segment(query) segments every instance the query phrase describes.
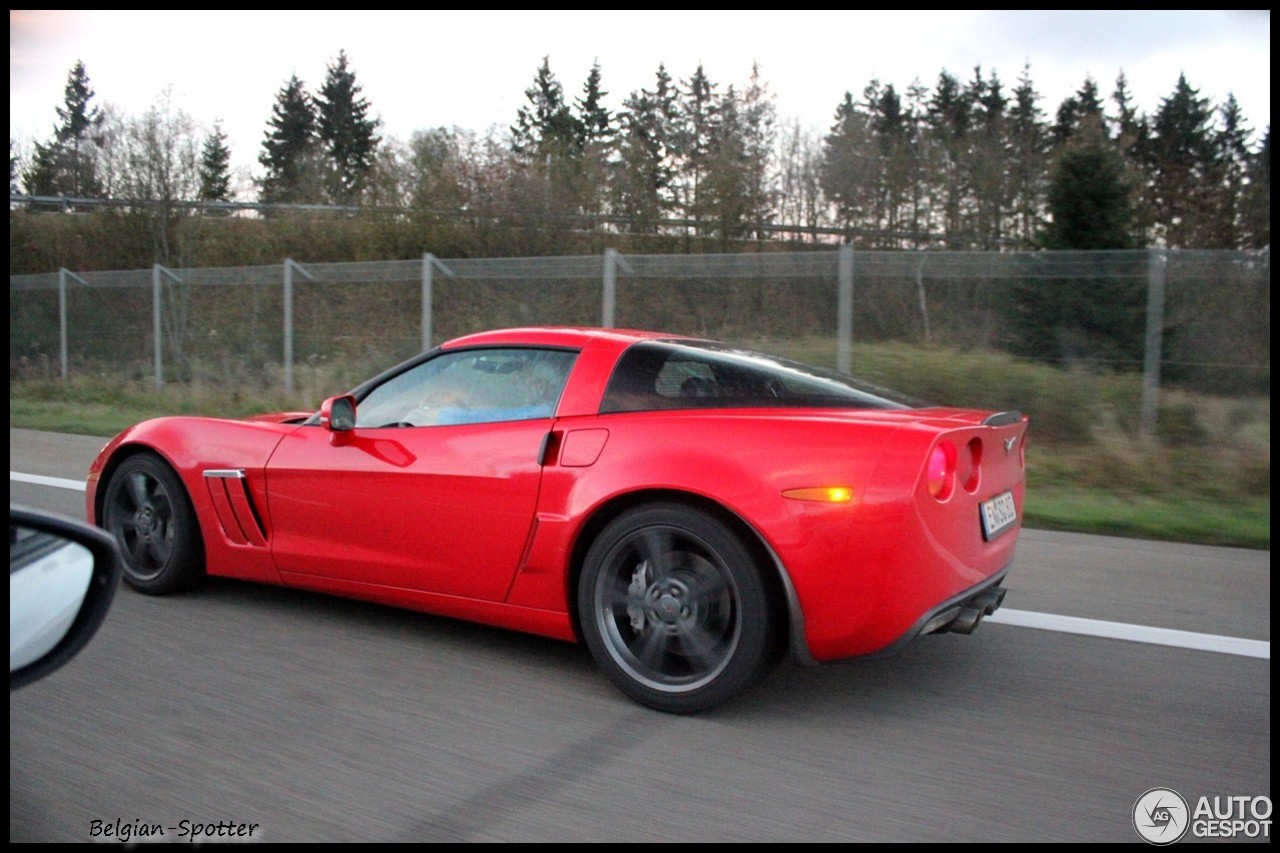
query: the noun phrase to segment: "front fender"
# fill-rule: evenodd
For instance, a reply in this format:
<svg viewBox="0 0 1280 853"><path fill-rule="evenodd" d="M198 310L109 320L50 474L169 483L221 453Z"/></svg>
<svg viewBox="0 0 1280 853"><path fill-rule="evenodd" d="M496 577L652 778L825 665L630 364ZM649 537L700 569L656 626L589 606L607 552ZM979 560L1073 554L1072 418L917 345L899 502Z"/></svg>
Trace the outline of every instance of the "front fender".
<svg viewBox="0 0 1280 853"><path fill-rule="evenodd" d="M274 583L280 583L270 552L271 521L268 512L265 465L283 436L300 427L296 424L262 421L238 421L192 417L169 417L150 420L128 428L107 443L90 467L86 489L86 515L93 523L103 526L103 497L113 472L125 458L138 453L152 453L171 467L182 481L196 513L206 551L206 566L208 573ZM205 478L206 470L243 471L239 484L248 507L260 519L262 535L249 542L238 532L234 520L228 523L226 510L215 503L216 490L224 488L224 481Z"/></svg>

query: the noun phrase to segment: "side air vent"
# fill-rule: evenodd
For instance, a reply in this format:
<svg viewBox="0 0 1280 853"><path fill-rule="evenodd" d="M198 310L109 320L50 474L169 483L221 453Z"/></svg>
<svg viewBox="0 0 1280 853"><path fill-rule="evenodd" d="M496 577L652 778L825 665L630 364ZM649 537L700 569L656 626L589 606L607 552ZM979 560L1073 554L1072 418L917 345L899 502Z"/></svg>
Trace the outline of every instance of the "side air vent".
<svg viewBox="0 0 1280 853"><path fill-rule="evenodd" d="M266 532L247 487L246 472L241 469L209 469L203 473L216 513L224 533L231 543L241 545L266 546Z"/></svg>

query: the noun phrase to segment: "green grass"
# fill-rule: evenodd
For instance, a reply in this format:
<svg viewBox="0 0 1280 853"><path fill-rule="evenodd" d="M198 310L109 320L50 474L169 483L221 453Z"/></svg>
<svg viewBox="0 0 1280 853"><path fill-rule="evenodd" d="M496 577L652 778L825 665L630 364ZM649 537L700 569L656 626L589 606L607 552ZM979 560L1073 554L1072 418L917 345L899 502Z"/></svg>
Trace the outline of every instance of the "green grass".
<svg viewBox="0 0 1280 853"><path fill-rule="evenodd" d="M56 380L10 381L11 427L108 437L141 420L168 415L193 415L217 417L238 417L280 410L315 410L320 400L310 400L310 395L267 392L250 393L224 390L209 386L169 385L157 392L147 381L136 382L98 377L74 377L66 383Z"/></svg>
<svg viewBox="0 0 1280 853"><path fill-rule="evenodd" d="M853 353L854 374L879 384L948 405L1024 411L1029 417L1027 526L1073 531L1263 549L1270 548L1270 465L1269 398L1220 398L1166 390L1161 397L1160 426L1155 439L1138 435L1137 411L1141 393L1140 376L1067 371L1021 361L999 353L920 348L893 344L856 346ZM172 413L235 417L269 411L314 409L323 397L349 388L350 378L304 368L297 379L301 391L291 395L269 390L224 389L210 383L172 384L157 392L146 379L130 381L102 376L77 376L68 381L12 378L10 388L11 427L107 436L146 418ZM760 342L759 348L818 364L834 364L835 352L831 340Z"/></svg>
<svg viewBox="0 0 1280 853"><path fill-rule="evenodd" d="M1026 526L1045 529L1270 550L1270 499L1256 499L1227 505L1217 502L1177 496L1156 497L1119 495L1098 490L1050 488L1028 490L1024 519Z"/></svg>

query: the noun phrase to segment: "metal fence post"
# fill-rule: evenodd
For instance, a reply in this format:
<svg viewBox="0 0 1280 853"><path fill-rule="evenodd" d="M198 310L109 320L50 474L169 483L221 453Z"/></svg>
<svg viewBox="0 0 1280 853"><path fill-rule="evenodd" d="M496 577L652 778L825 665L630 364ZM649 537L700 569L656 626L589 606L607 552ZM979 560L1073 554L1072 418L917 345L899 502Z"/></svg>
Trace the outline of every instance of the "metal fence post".
<svg viewBox="0 0 1280 853"><path fill-rule="evenodd" d="M283 355L284 381L285 391L291 393L293 389L293 353L292 280L293 260L287 257L284 262L283 275Z"/></svg>
<svg viewBox="0 0 1280 853"><path fill-rule="evenodd" d="M604 251L604 258L601 325L606 328L612 328L615 322L616 302L617 250L607 247Z"/></svg>
<svg viewBox="0 0 1280 853"><path fill-rule="evenodd" d="M421 295L422 303L422 348L424 352L432 347L433 329L433 304L434 296L433 291L434 273L437 268L446 276L453 277L454 272L431 253L424 253L422 264L422 291Z"/></svg>
<svg viewBox="0 0 1280 853"><path fill-rule="evenodd" d="M838 270L837 333L837 371L848 375L851 371L851 356L853 309L852 305L853 291L854 256L853 246L846 242L839 247Z"/></svg>
<svg viewBox="0 0 1280 853"><path fill-rule="evenodd" d="M154 264L152 269L153 307L154 365L153 364L154 386L157 391L161 390L164 382L163 377L162 350L163 343L161 315L162 317L161 304L162 293L161 286L161 268L160 264Z"/></svg>
<svg viewBox="0 0 1280 853"><path fill-rule="evenodd" d="M1162 347L1163 317L1167 262L1166 254L1163 250L1153 249L1148 251L1146 323L1140 429L1141 436L1148 438L1155 436L1158 423L1158 409Z"/></svg>
<svg viewBox="0 0 1280 853"><path fill-rule="evenodd" d="M434 254L424 253L422 261L421 296L421 340L422 350L427 352L431 347L433 315L433 292Z"/></svg>
<svg viewBox="0 0 1280 853"><path fill-rule="evenodd" d="M292 293L292 259L287 258L284 263L283 278L283 350L284 384L286 392L292 392L293 386Z"/></svg>
<svg viewBox="0 0 1280 853"><path fill-rule="evenodd" d="M64 268L60 268L58 280L59 306L60 354L61 377L64 381L68 379L69 371L68 367L67 290L66 278L69 272Z"/></svg>
<svg viewBox="0 0 1280 853"><path fill-rule="evenodd" d="M635 272L615 248L606 248L604 252L603 285L602 294L601 324L605 328L615 328L616 316L617 273L620 268L625 273L631 274Z"/></svg>
<svg viewBox="0 0 1280 853"><path fill-rule="evenodd" d="M293 373L294 350L293 343L293 273L295 268L306 280L316 280L307 270L290 258L284 260L283 281L284 369L284 383L286 392L290 393L294 390Z"/></svg>

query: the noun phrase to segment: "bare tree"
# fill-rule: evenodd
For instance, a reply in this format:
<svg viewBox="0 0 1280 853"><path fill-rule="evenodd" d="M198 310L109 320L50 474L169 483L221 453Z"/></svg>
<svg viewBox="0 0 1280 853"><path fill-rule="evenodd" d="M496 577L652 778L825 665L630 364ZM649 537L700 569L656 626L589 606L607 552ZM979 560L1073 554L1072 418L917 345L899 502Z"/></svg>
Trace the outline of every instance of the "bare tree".
<svg viewBox="0 0 1280 853"><path fill-rule="evenodd" d="M811 240L817 242L817 229L827 224L829 218L827 204L821 188L823 137L816 131L802 127L798 120L794 120L783 129L777 152L779 214L782 222L794 224L808 230Z"/></svg>

